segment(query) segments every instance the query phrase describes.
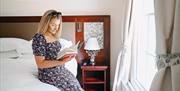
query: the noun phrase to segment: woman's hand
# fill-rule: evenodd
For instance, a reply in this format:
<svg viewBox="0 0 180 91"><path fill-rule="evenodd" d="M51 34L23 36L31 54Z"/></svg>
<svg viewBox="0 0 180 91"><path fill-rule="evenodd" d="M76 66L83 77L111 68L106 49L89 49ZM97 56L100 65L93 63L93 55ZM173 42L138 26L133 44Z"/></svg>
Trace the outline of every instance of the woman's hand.
<svg viewBox="0 0 180 91"><path fill-rule="evenodd" d="M75 54L68 54L70 55L65 55L62 60L65 62L67 62L71 60L71 59L75 57Z"/></svg>

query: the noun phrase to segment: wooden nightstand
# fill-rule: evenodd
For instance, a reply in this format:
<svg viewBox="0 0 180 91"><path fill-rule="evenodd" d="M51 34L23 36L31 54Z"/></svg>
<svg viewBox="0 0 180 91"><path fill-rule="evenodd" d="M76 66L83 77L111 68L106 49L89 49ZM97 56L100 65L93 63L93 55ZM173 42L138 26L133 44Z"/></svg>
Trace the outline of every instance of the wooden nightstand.
<svg viewBox="0 0 180 91"><path fill-rule="evenodd" d="M81 66L82 72L82 83L83 87L85 90L86 91L106 91L106 86L107 88L106 84L107 84L106 80L107 82L106 77L106 71L108 67L106 66Z"/></svg>

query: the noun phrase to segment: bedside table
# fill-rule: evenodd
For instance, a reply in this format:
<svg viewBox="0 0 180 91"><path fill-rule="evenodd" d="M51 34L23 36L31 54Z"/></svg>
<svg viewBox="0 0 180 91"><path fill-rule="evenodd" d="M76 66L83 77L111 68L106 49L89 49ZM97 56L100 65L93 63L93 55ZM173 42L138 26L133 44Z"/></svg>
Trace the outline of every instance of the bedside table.
<svg viewBox="0 0 180 91"><path fill-rule="evenodd" d="M83 89L85 89L85 91L106 91L106 83L107 85L106 78L106 71L108 67L106 66L81 66L82 72L82 81Z"/></svg>

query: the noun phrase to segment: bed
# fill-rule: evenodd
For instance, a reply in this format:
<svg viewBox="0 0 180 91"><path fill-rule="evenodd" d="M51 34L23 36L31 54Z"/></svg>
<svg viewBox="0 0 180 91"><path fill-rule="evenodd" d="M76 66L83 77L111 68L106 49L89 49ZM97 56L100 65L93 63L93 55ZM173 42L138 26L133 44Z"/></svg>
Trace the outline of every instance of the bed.
<svg viewBox="0 0 180 91"><path fill-rule="evenodd" d="M34 57L32 52L31 43L33 42L18 38L0 38L0 82L1 80L0 86L0 90L3 91L60 91L59 89L51 85L46 84L39 81L37 77L37 68ZM77 74L77 62L75 58L65 64L65 67L69 70L76 76ZM72 45L72 42L65 39L61 39L59 40L62 45L62 49L69 47Z"/></svg>
<svg viewBox="0 0 180 91"><path fill-rule="evenodd" d="M84 38L85 29L84 26L86 24L95 23L103 23L103 40L104 48L102 49L101 50L96 57L96 65L103 65L108 66L106 77L107 77L107 91L110 91L110 66L110 20L110 15L73 15L69 16L62 16L63 24L63 26L62 37L68 40L72 40L72 43L75 44L79 41L85 41ZM12 37L21 38L27 40L31 40L32 36L37 32L38 24L41 18L41 16L0 16L0 38L7 38ZM78 63L78 71L72 67L68 68L71 70L76 70L75 73L77 73L77 78L80 83L80 85L82 80L81 73L81 68L80 66L85 62L89 61L89 57L86 52L83 48L84 44L76 56L76 59ZM25 53L16 59L11 59L17 57L12 57L7 59L7 56L10 55L6 53L1 55L0 56L6 55L6 57L0 57L1 58L0 60L2 61L2 58L8 60L16 60L14 61L21 60L27 60L27 58L25 57L31 56L27 53ZM36 87L40 89L37 89L39 91L45 91L47 90L43 90L40 86L40 88L38 86ZM4 90L4 87L2 91L6 91L11 90L9 85L9 88L5 88L8 90ZM3 64L1 61L1 65L7 65L5 64L6 60ZM1 91L2 86L5 86L3 85L2 85L0 89L0 91ZM27 49L21 49L24 51ZM66 64L70 66L72 65L70 64ZM5 68L4 68L0 70L2 71L3 69L7 69ZM12 78L14 79L18 79L20 78ZM1 80L1 84L4 84L2 82ZM16 56L16 54L12 55L15 56ZM29 57L28 60L31 60ZM12 74L13 77L15 77L13 75L15 74ZM17 82L17 80L13 81L16 82ZM33 62L35 61L31 61L29 62ZM1 74L5 74L3 73L1 72ZM52 91L54 90L50 90L48 91ZM15 86L18 85L17 83ZM1 44L0 44L1 46L3 45ZM20 66L18 65L17 65L18 67ZM20 49L19 52L21 51ZM29 55L24 55L27 54ZM15 68L17 67L12 67ZM98 89L98 84L97 87ZM26 86L21 86L24 87ZM33 91L35 88L34 86L34 88Z"/></svg>

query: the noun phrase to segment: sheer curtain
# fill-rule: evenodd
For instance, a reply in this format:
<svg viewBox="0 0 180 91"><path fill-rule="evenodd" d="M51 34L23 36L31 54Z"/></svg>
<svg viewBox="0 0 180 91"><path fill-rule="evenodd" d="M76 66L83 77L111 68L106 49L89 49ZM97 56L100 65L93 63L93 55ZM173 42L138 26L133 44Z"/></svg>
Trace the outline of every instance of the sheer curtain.
<svg viewBox="0 0 180 91"><path fill-rule="evenodd" d="M157 51L157 63L158 71L154 78L152 83L151 86L150 91L180 91L180 36L180 0L155 0L155 16L157 36L157 47L156 45Z"/></svg>
<svg viewBox="0 0 180 91"><path fill-rule="evenodd" d="M131 51L132 46L132 42L134 31L134 19L135 15L133 16L134 12L133 14L133 1L135 0L120 0L122 1L121 5L123 6L120 7L121 11L122 11L120 16L122 20L122 22L120 22L120 26L123 31L122 30L123 36L123 42L121 46L121 49L118 56L116 68L114 82L113 87L113 91L125 91L127 83L128 83L130 74L131 64L131 56L134 56L132 55L131 55L132 49Z"/></svg>

